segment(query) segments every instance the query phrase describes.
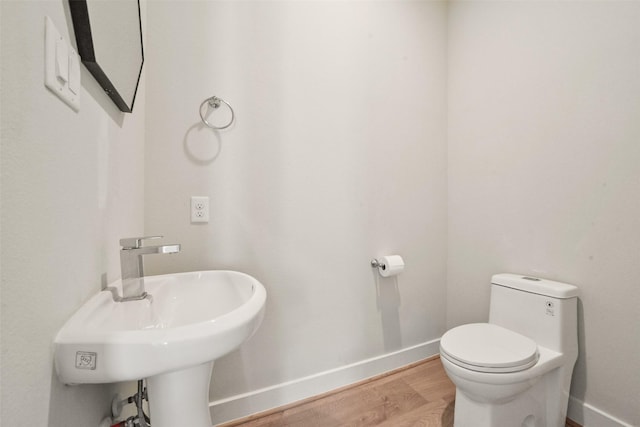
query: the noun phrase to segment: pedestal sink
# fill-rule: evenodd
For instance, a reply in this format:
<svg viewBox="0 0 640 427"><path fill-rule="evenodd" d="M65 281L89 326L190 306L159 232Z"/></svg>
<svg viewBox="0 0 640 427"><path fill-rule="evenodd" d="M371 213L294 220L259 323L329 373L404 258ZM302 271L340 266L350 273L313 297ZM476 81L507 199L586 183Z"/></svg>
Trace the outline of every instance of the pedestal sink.
<svg viewBox="0 0 640 427"><path fill-rule="evenodd" d="M140 301L114 302L112 291L121 295L121 281L117 281L85 303L67 322L59 332L54 342L56 371L62 382L69 384L107 383L147 379L150 415L153 427L173 427L178 426L211 427L208 400L209 381L214 360L237 348L255 332L262 320L266 298L266 291L261 283L247 274L231 271L203 271L144 277L145 287L150 296Z"/></svg>

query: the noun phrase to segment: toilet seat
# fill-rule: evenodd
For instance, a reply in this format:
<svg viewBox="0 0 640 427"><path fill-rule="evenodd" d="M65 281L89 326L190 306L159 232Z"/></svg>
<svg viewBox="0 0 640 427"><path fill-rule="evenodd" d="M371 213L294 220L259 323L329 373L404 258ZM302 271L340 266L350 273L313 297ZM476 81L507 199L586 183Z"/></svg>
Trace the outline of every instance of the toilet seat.
<svg viewBox="0 0 640 427"><path fill-rule="evenodd" d="M441 355L454 364L475 371L489 373L506 373L526 370L537 363L539 356L537 344L529 338L510 330L494 324L484 323L476 323L464 325L451 329L442 336L440 343Z"/></svg>

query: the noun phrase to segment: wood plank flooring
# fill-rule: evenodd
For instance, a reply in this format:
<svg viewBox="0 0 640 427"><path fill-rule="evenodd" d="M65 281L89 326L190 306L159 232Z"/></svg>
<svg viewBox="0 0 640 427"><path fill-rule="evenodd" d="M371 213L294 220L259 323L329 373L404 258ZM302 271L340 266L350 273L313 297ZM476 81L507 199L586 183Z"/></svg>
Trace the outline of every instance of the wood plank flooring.
<svg viewBox="0 0 640 427"><path fill-rule="evenodd" d="M241 419L219 425L219 427L389 427L453 427L455 387L446 375L438 355L377 377L295 403ZM578 426L569 422L566 426Z"/></svg>
<svg viewBox="0 0 640 427"><path fill-rule="evenodd" d="M452 426L455 388L446 375L438 357L435 357L350 386L280 408L239 420L223 424L219 427L325 427L368 426L395 427L412 426L436 427Z"/></svg>

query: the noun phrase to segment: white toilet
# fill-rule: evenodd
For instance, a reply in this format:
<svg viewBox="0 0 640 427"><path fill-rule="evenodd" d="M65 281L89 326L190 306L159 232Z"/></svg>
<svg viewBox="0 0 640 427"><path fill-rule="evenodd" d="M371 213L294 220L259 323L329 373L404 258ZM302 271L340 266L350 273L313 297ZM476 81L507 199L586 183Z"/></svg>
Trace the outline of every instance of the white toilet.
<svg viewBox="0 0 640 427"><path fill-rule="evenodd" d="M489 322L463 325L451 329L442 336L440 344L441 361L447 374L456 386L454 427L563 427L565 423L572 371L578 355L577 326L577 304L578 288L568 284L514 274L497 274L492 277Z"/></svg>

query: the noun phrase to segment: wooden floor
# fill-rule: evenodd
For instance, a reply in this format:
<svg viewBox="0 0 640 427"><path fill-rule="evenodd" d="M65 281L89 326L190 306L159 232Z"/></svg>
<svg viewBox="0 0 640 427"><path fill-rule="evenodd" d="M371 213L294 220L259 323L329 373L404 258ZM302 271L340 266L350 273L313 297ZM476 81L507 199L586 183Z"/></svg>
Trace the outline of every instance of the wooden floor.
<svg viewBox="0 0 640 427"><path fill-rule="evenodd" d="M348 387L278 409L221 425L225 427L273 427L288 426L313 427L380 426L396 427L409 426L440 427L453 425L453 407L455 388L444 372L440 360L436 357Z"/></svg>
<svg viewBox="0 0 640 427"><path fill-rule="evenodd" d="M455 387L446 375L439 358L437 356L377 377L324 394L256 415L219 425L219 427L343 427L370 426L393 427L453 427ZM567 426L580 426L568 422Z"/></svg>

